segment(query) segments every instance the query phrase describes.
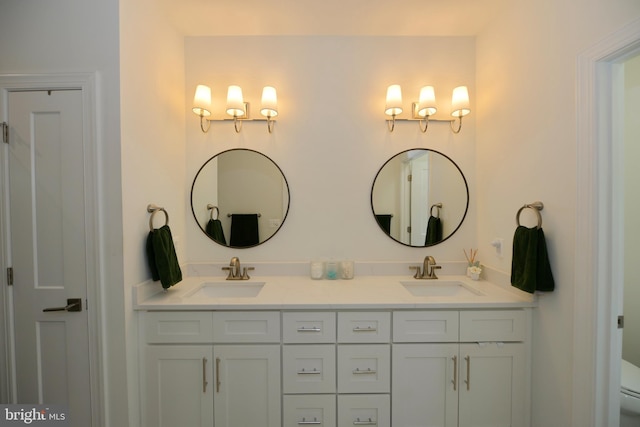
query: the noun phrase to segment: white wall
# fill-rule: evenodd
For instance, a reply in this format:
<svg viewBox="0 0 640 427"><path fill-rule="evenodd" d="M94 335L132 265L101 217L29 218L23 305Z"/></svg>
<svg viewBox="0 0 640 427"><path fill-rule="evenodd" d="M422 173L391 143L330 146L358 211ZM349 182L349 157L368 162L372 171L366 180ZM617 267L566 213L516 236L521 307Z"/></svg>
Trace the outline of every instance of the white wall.
<svg viewBox="0 0 640 427"><path fill-rule="evenodd" d="M640 3L630 0L613 2L606 0L544 0L534 3L522 1L513 2L494 23L478 36L477 53L478 113L477 124L478 239L481 253L491 253L489 242L495 237L505 237L505 257L483 256L483 262L506 272L510 271L512 238L515 225L515 214L521 205L538 200L544 201L543 222L557 291L542 296L534 316L533 385L533 426L571 426L573 335L580 333L580 325L573 325L574 310L585 310L587 307L574 307L574 292L580 292L580 283L574 283L574 259L581 254L574 249L576 217L576 147L580 142L576 140L576 59L578 54L596 43L602 38L640 15Z"/></svg>
<svg viewBox="0 0 640 427"><path fill-rule="evenodd" d="M360 260L418 261L431 254L439 261L465 260L461 248L475 246L475 95L475 43L473 38L278 36L272 37L215 37L187 38L185 48L186 81L184 114L187 126L187 177L183 185L188 188L201 165L214 154L233 147L250 148L264 153L280 166L290 185L291 203L289 215L279 232L264 245L240 251L219 246L204 235L192 217L186 220L187 260L195 262L227 261L236 254L245 263L260 261L306 261L316 258L330 257ZM394 154L413 147L434 148L456 161L468 179L472 195L469 218L454 236L441 245L420 250L406 247L392 240L381 231L372 214L370 202L371 187L378 169ZM432 123L426 135L421 133L417 123L397 123L394 133L389 133L383 112L387 85L395 83L403 85L405 116L409 118L412 100L416 102L422 85L434 84L441 113L449 110L452 89L461 83L469 86L473 112L466 118L461 134L453 135L447 123ZM265 123L245 123L241 134L236 134L231 123L213 123L208 134L200 132L197 116L188 108L198 83L210 85L214 96L213 117L223 118L227 86L233 84L241 86L254 114L258 113L262 86L273 85L278 90L280 112L273 134L268 134Z"/></svg>
<svg viewBox="0 0 640 427"><path fill-rule="evenodd" d="M145 209L150 202L165 208L168 213L179 262L185 262L184 238L185 219L188 208L185 180L184 87L183 37L177 34L165 21L165 17L157 12L155 0L122 1L120 5L121 69L122 170L123 192L122 196L124 275L124 308L127 330L127 367L130 406L129 410L130 426L139 425L137 350L137 314L132 309L132 286L151 278L144 249L149 229L149 215ZM154 228L164 224L164 215L160 213L154 216ZM122 287L122 282L113 285ZM126 424L110 424L121 426Z"/></svg>
<svg viewBox="0 0 640 427"><path fill-rule="evenodd" d="M104 331L101 351L105 358L105 410L108 415L108 425L127 426L127 408L126 375L122 368L125 363L124 340L124 314L122 282L122 232L120 150L120 121L118 21L118 2L114 0L109 1L87 0L61 0L53 2L44 2L36 0L2 1L0 16L0 73L37 73L98 72L98 106L99 172L101 186L99 196L102 213L108 220L101 223L103 264L101 289L104 305L108 308L103 315Z"/></svg>
<svg viewBox="0 0 640 427"><path fill-rule="evenodd" d="M622 358L640 367L640 271L638 267L638 238L640 234L640 196L638 192L637 184L640 180L640 171L636 165L640 157L640 123L637 119L637 115L640 110L640 55L624 63L625 87L625 110L624 158L625 190L624 194L625 238L624 247L625 257L624 288L624 304L623 311L625 318L625 323L623 333L623 341Z"/></svg>

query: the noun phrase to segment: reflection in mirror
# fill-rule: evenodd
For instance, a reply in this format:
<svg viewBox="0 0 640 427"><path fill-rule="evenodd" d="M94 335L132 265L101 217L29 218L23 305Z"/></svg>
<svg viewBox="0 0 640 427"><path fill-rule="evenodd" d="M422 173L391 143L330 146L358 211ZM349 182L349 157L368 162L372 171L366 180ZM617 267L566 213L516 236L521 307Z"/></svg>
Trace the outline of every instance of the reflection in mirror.
<svg viewBox="0 0 640 427"><path fill-rule="evenodd" d="M289 191L288 184L280 168L269 158L261 153L247 149L232 149L217 154L204 163L194 178L191 193L191 206L194 217L202 231L215 242L228 247L243 248L255 246L268 240L279 230L287 215L289 207Z"/></svg>
<svg viewBox="0 0 640 427"><path fill-rule="evenodd" d="M417 247L432 246L445 240L455 233L462 223L467 213L469 201L468 185L460 168L447 156L437 151L426 149L412 149L400 153L391 158L381 167L374 180L371 195L372 210L377 222L384 232L396 241L409 246Z"/></svg>

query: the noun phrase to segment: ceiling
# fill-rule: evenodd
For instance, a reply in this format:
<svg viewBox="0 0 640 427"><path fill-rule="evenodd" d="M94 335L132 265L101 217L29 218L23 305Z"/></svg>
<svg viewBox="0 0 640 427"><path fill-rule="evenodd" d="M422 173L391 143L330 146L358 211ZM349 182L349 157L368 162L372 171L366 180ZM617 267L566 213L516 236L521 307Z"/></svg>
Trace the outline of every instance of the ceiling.
<svg viewBox="0 0 640 427"><path fill-rule="evenodd" d="M206 0L157 0L160 12L185 36L287 35L417 36L475 36L509 5L510 0L459 0L453 1L431 0L321 0L242 0L238 1Z"/></svg>

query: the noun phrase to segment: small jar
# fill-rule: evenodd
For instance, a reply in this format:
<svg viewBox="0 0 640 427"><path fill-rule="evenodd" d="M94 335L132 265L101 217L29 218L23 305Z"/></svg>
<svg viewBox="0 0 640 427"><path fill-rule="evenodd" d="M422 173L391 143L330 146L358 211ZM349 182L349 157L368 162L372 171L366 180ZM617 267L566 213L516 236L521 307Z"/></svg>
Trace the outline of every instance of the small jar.
<svg viewBox="0 0 640 427"><path fill-rule="evenodd" d="M318 280L322 279L324 275L324 265L322 261L311 261L310 266L310 275L311 279Z"/></svg>
<svg viewBox="0 0 640 427"><path fill-rule="evenodd" d="M325 271L326 279L330 280L334 280L338 279L338 263L334 261L327 261L325 265Z"/></svg>
<svg viewBox="0 0 640 427"><path fill-rule="evenodd" d="M354 262L351 260L343 260L341 263L341 278L344 279L353 279L354 275Z"/></svg>

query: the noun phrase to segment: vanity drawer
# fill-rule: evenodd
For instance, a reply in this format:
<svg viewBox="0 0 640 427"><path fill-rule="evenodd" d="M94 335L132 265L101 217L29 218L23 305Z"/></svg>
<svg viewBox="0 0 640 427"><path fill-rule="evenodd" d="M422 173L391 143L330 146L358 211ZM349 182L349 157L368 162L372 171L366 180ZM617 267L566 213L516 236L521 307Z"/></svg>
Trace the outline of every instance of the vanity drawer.
<svg viewBox="0 0 640 427"><path fill-rule="evenodd" d="M283 315L283 341L286 343L334 343L336 339L336 314L333 312L285 312Z"/></svg>
<svg viewBox="0 0 640 427"><path fill-rule="evenodd" d="M285 395L283 398L283 427L300 427L309 426L332 427L336 427L336 399L335 395Z"/></svg>
<svg viewBox="0 0 640 427"><path fill-rule="evenodd" d="M397 311L393 313L393 342L458 342L459 320L458 311L443 311L431 310L429 311Z"/></svg>
<svg viewBox="0 0 640 427"><path fill-rule="evenodd" d="M385 343L389 342L391 333L391 312L338 312L338 342L345 343Z"/></svg>
<svg viewBox="0 0 640 427"><path fill-rule="evenodd" d="M390 359L390 344L376 344L366 345L355 344L351 345L338 345L338 393L388 393L390 389L391 366Z"/></svg>
<svg viewBox="0 0 640 427"><path fill-rule="evenodd" d="M180 343L212 343L212 313L192 311L184 312L155 312L140 312L140 319L143 325L143 331L145 342L151 344Z"/></svg>
<svg viewBox="0 0 640 427"><path fill-rule="evenodd" d="M336 370L335 345L287 345L283 346L283 389L284 393L335 393L336 389Z"/></svg>
<svg viewBox="0 0 640 427"><path fill-rule="evenodd" d="M338 395L338 427L368 426L383 427L390 427L390 399L389 395Z"/></svg>
<svg viewBox="0 0 640 427"><path fill-rule="evenodd" d="M524 341L526 337L526 313L522 310L473 310L471 311L460 311L460 342L509 341Z"/></svg>
<svg viewBox="0 0 640 427"><path fill-rule="evenodd" d="M280 343L280 313L267 311L249 311L247 312L213 312L213 339L215 343Z"/></svg>

